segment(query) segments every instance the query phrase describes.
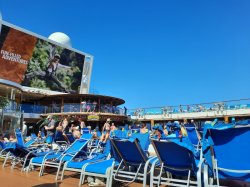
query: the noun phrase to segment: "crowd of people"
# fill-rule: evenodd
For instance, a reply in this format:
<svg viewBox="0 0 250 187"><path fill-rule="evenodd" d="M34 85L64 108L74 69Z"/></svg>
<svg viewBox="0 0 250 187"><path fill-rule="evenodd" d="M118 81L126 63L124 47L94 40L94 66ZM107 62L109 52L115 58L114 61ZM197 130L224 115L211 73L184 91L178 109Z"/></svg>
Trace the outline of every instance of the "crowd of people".
<svg viewBox="0 0 250 187"><path fill-rule="evenodd" d="M75 139L79 139L86 129L91 133L93 133L93 137L96 138L101 134L102 134L100 140L105 143L109 137L110 133L111 132L117 129L114 123L115 122L112 122L110 118L107 119L103 126L100 133L99 128L99 126L96 126L93 131L91 127L92 126L86 126L85 122L82 118L74 116L63 116L62 118L58 119L59 118L54 116L50 115L49 115L40 126L37 135L40 139L43 133L46 137L50 137L50 140L46 143L52 143L58 132L62 134L66 141L68 140L66 135L71 134L74 138ZM14 131L5 134L1 133L0 134L0 140L3 142L16 142L16 137L15 139ZM25 122L23 122L22 129L22 133L25 138L27 135L27 126Z"/></svg>
<svg viewBox="0 0 250 187"><path fill-rule="evenodd" d="M47 137L52 137L50 144L52 143L56 133L61 132L67 141L67 134L72 134L75 139L79 139L84 132L84 130L89 129L89 132L92 133L94 138L99 138L101 142L106 143L109 138L112 132L118 129L115 124L109 117L100 130L98 125L92 130L90 126L86 126L85 122L81 117L64 116L60 119L56 119L56 116L49 115L40 126L39 130L38 137L40 137L43 131ZM180 130L174 135L179 136L187 135L184 129L185 124L188 124L186 120L182 122L177 121L171 122L164 124L155 124L152 128L145 123L141 123L123 126L122 130L123 129L130 131L132 130L136 130L141 133L151 133L152 136L158 136L159 138L163 135L167 136L174 132L174 128L178 126ZM1 135L0 136L1 141L8 142L15 142L16 140L14 136L14 133L10 133L9 136L5 136ZM24 137L27 135L27 127L24 121L23 125L22 130ZM189 123L195 123L192 119Z"/></svg>
<svg viewBox="0 0 250 187"><path fill-rule="evenodd" d="M94 127L94 128L90 126L86 126L86 125L83 119L79 117L77 118L75 117L73 118L69 116L65 116L58 122L53 116L49 115L43 124L44 126L40 129L46 132L47 136L55 137L55 134L60 131L67 141L67 134L72 134L75 139L79 139L86 129L91 133L93 134L93 138L99 138L101 143L106 143L110 136L111 132L112 132L117 129L117 128L114 122L109 118L108 117L106 121L100 130L98 126Z"/></svg>

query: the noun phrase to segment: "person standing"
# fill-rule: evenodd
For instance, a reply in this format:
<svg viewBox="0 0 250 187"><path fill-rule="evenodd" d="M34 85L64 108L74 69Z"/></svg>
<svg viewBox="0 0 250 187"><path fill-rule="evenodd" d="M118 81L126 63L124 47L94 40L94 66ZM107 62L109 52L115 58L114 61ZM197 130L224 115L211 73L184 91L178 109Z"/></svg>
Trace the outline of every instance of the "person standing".
<svg viewBox="0 0 250 187"><path fill-rule="evenodd" d="M55 120L52 118L54 117L50 115L47 117L48 121L47 125L44 126L46 127L44 127L47 133L47 136L46 141L48 144L52 144L54 136Z"/></svg>
<svg viewBox="0 0 250 187"><path fill-rule="evenodd" d="M101 142L106 143L106 142L108 139L110 135L111 126L110 125L111 120L112 119L108 118L103 127L102 131Z"/></svg>
<svg viewBox="0 0 250 187"><path fill-rule="evenodd" d="M96 110L97 102L95 100L92 104L93 108L92 107L92 112L95 112Z"/></svg>
<svg viewBox="0 0 250 187"><path fill-rule="evenodd" d="M50 134L48 135L53 135L54 133L55 123L55 119L54 121L53 116L50 115L46 118L48 118L48 122L46 126L45 124L45 130L47 131L47 135Z"/></svg>
<svg viewBox="0 0 250 187"><path fill-rule="evenodd" d="M127 115L127 109L124 105L124 115Z"/></svg>
<svg viewBox="0 0 250 187"><path fill-rule="evenodd" d="M86 101L85 100L81 102L81 112L86 112Z"/></svg>
<svg viewBox="0 0 250 187"><path fill-rule="evenodd" d="M87 127L86 126L84 120L81 118L79 118L80 127L81 131L80 130L81 134L84 134L83 130L85 130L83 129Z"/></svg>
<svg viewBox="0 0 250 187"><path fill-rule="evenodd" d="M22 134L25 138L27 135L27 128L26 121L23 121L22 130Z"/></svg>

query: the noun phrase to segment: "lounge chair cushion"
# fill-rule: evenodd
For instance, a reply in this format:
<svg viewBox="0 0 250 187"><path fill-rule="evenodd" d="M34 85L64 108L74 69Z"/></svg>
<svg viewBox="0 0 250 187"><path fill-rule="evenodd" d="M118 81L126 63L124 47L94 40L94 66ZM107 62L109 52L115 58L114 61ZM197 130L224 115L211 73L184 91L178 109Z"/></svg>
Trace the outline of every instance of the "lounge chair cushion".
<svg viewBox="0 0 250 187"><path fill-rule="evenodd" d="M87 172L102 174L106 174L107 169L112 166L112 165L114 161L113 159L109 159L111 160L106 160L99 162L88 165L85 170Z"/></svg>

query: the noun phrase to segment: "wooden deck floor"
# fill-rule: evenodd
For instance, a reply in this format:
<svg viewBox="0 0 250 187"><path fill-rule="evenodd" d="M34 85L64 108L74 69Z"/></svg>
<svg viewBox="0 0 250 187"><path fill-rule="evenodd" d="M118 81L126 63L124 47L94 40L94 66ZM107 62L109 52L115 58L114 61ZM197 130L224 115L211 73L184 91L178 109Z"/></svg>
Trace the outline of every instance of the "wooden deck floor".
<svg viewBox="0 0 250 187"><path fill-rule="evenodd" d="M40 177L38 175L39 172L37 171L28 172L28 173L20 171L20 168L13 169L13 170L8 166L4 168L2 168L2 162L0 162L0 187L77 187L78 185L80 175L73 172L66 172L65 175L64 180L60 181L61 180L55 181L55 172L50 174L44 172L44 176ZM128 186L133 187L142 186L142 184L138 183L134 183ZM116 187L117 186L121 187L121 184L115 184L112 186ZM87 187L88 185L86 184L81 186L83 187Z"/></svg>
<svg viewBox="0 0 250 187"><path fill-rule="evenodd" d="M28 172L28 173L20 171L20 168L16 168L12 170L11 170L10 166L8 166L4 168L2 168L2 162L0 162L0 187L78 187L78 184L80 175L73 172L66 172L65 175L64 180L60 181L61 180L55 181L55 172L49 174L44 172L44 176L40 177L38 175L39 172L37 171ZM225 181L220 184L224 186L235 187L250 187L250 183L241 183L229 181ZM141 187L143 183L133 183L128 186L131 187ZM119 183L113 183L113 187L119 187L126 186ZM83 187L87 187L88 185L86 184L81 186Z"/></svg>

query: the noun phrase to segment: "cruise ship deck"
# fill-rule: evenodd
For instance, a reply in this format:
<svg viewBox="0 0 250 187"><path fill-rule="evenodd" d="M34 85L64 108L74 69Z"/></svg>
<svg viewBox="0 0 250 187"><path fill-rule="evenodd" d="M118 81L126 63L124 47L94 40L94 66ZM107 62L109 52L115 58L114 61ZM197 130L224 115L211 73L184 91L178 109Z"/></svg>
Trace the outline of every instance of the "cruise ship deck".
<svg viewBox="0 0 250 187"><path fill-rule="evenodd" d="M67 177L62 181L55 181L54 174L46 174L45 176L41 177L38 176L38 171L26 173L27 172L21 172L17 169L12 170L9 168L4 168L0 167L0 176L1 186L8 187L61 187L67 187L78 186L79 178L79 174L72 173L68 172L66 172ZM250 187L250 183L241 183L230 181L224 181L221 185L227 186L240 187ZM141 183L137 183L135 182L125 186L134 187L141 186ZM119 183L113 183L112 187L117 187L124 186ZM80 187L86 187L89 185L85 184Z"/></svg>
<svg viewBox="0 0 250 187"><path fill-rule="evenodd" d="M45 176L41 177L38 176L38 171L31 172L25 173L27 172L20 172L19 168L11 170L10 167L4 168L0 167L0 176L1 186L8 187L60 187L67 187L78 186L79 178L80 175L73 172L72 171L72 176L70 172L66 172L67 177L65 177L63 181L55 181L55 176L53 173L47 174L46 172ZM138 186L142 185L138 183L133 183L128 186L134 187ZM113 183L113 187L122 185L118 184ZM84 186L83 184L82 187L88 187L87 182ZM1 161L1 165L2 167L2 163Z"/></svg>
<svg viewBox="0 0 250 187"><path fill-rule="evenodd" d="M120 3L121 10L114 8L116 3L105 2L106 7L94 4L90 6L85 2L84 6L77 5L81 10L68 7L64 10L61 3L54 8L50 1L54 16L50 17L48 9L44 9L41 19L36 19L32 26L42 25L42 30L34 29L47 34L58 23L70 30L74 23L85 30L77 33L84 33L84 38L73 36L78 42L78 48L97 46L93 51L99 52L97 59L103 60L96 72L97 77L92 82L93 55L74 48L69 36L61 32L55 32L46 37L4 21L0 13L0 187L84 187L89 186L124 187L150 186L167 187L171 186L182 187L250 187L250 164L249 160L250 150L250 105L247 64L249 60L248 46L249 33L245 35L250 28L247 19L248 11L232 4L232 10L227 13L230 5L216 7L218 3L211 6L188 3L183 6L178 3L172 9L171 4L162 4L159 10L157 3L149 3L148 9L146 3L126 7ZM24 5L16 11L11 10L16 3L12 3L8 13L16 12L18 23L24 12L43 10L42 6L38 9ZM42 23L47 13L49 20L57 19L52 23ZM60 16L55 10L62 12L68 17ZM105 93L115 93L119 96L110 96ZM159 106L152 107L155 103L163 103ZM78 18L84 12L84 20ZM96 22L88 22L92 16ZM116 22L105 22L111 18ZM131 102L126 103L120 96ZM69 17L77 12L77 17ZM100 185L97 180L104 181Z"/></svg>

